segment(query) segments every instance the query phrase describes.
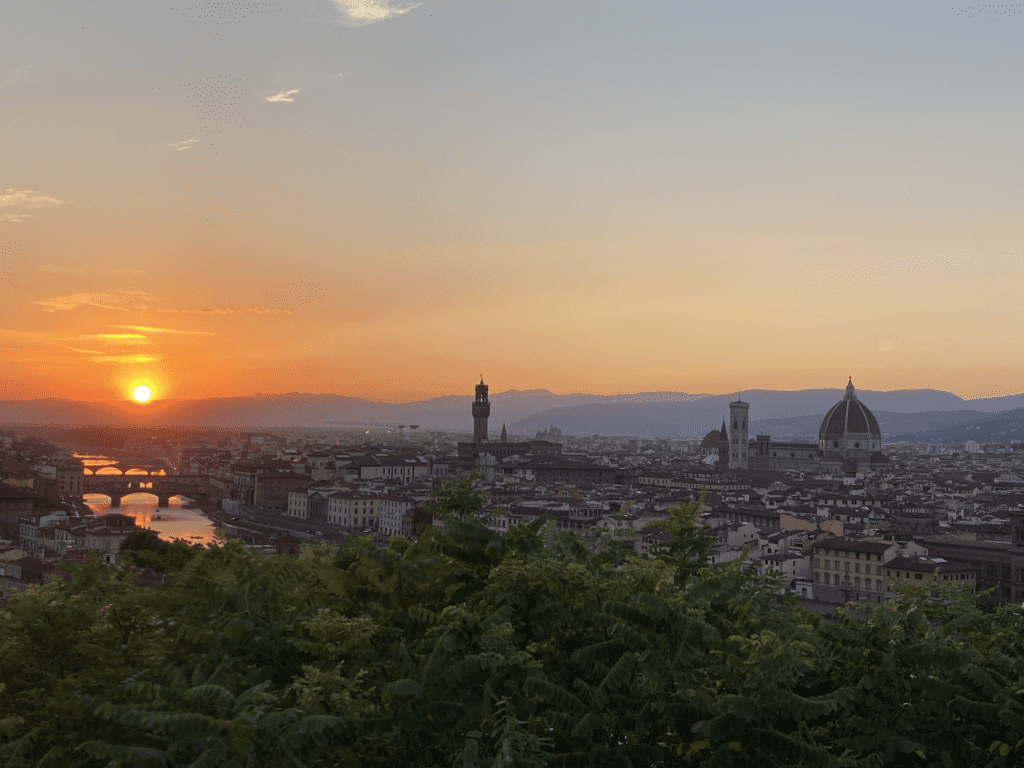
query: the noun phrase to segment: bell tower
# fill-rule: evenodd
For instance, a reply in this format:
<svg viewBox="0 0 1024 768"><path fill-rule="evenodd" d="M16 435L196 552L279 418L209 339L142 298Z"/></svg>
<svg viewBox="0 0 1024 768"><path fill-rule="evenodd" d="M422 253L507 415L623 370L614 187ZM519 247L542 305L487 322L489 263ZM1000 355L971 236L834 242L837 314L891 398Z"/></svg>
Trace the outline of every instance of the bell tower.
<svg viewBox="0 0 1024 768"><path fill-rule="evenodd" d="M478 445L488 440L488 419L490 412L490 404L488 398L488 386L483 382L482 373L480 382L475 389L475 399L472 406L472 413L474 420L474 429L473 444Z"/></svg>
<svg viewBox="0 0 1024 768"><path fill-rule="evenodd" d="M729 443L728 468L733 469L745 470L749 469L748 420L749 404L739 399L730 404L731 437Z"/></svg>

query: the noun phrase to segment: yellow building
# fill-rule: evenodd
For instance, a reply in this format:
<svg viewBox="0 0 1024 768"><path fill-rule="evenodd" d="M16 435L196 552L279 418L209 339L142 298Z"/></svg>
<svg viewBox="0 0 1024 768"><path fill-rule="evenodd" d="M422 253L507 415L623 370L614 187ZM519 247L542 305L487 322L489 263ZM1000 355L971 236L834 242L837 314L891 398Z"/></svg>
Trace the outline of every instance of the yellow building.
<svg viewBox="0 0 1024 768"><path fill-rule="evenodd" d="M938 583L967 584L972 595L976 593L977 583L977 569L971 565L950 562L941 558L913 557L897 557L887 563L885 568L887 589L895 596L894 587L901 583L909 583L921 585L929 584L935 577L938 568Z"/></svg>
<svg viewBox="0 0 1024 768"><path fill-rule="evenodd" d="M878 603L885 599L885 575L883 571L889 562L896 557L896 543L848 539L841 537L828 537L812 543L813 558L812 563L815 597L828 602L845 603L867 597Z"/></svg>

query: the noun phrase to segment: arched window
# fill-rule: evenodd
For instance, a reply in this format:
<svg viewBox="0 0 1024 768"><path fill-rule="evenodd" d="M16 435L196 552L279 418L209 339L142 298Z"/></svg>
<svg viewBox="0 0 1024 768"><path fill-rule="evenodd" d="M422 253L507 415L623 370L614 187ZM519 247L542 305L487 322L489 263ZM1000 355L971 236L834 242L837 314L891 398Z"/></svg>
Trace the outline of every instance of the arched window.
<svg viewBox="0 0 1024 768"><path fill-rule="evenodd" d="M801 591L801 596L804 598L808 597L807 596L807 592L806 588L802 588Z"/></svg>
<svg viewBox="0 0 1024 768"><path fill-rule="evenodd" d="M882 590L882 583L880 579L876 579L875 583L876 585L876 591L881 592Z"/></svg>

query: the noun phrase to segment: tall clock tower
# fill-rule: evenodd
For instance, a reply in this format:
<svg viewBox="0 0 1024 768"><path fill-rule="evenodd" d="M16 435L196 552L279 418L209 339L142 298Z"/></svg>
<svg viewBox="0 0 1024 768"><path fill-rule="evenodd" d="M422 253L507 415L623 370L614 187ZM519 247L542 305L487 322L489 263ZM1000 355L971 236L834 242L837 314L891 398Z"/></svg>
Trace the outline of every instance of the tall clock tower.
<svg viewBox="0 0 1024 768"><path fill-rule="evenodd" d="M488 386L484 384L482 376L480 382L476 387L475 399L472 406L472 413L474 420L474 429L473 444L478 445L488 440L488 419L490 412L490 404L488 398Z"/></svg>

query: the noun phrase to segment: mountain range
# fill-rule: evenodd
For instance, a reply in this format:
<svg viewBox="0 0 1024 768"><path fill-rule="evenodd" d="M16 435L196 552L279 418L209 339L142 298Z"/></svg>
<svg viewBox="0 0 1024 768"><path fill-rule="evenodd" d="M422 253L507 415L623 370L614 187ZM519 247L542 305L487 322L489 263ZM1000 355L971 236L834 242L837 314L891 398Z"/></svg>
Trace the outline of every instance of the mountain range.
<svg viewBox="0 0 1024 768"><path fill-rule="evenodd" d="M90 425L270 428L301 427L320 429L393 428L399 424L418 425L421 429L466 432L472 431L471 395L449 395L416 402L390 403L330 394L292 393L225 398L165 400L149 404L88 402L54 399L0 401L0 424L75 424ZM728 415L728 406L738 395L652 392L619 395L561 394L542 390L511 390L491 395L490 428L495 437L504 423L512 435L532 435L553 425L569 435L699 438L719 426ZM877 415L885 440L983 441L1005 442L1019 434L1024 438L1024 394L969 400L937 389L887 391L858 390L858 398ZM842 388L792 391L756 390L742 393L742 399L750 404L750 433L789 439L816 439L822 416L845 394Z"/></svg>

